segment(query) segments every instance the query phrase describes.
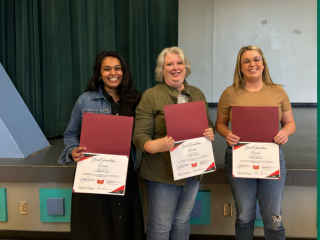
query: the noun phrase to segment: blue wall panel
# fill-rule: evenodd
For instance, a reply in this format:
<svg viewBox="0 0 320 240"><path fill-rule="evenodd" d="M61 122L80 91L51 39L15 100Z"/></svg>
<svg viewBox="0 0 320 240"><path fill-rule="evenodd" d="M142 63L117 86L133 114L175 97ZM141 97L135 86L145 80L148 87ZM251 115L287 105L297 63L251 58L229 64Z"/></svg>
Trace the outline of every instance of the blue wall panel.
<svg viewBox="0 0 320 240"><path fill-rule="evenodd" d="M47 198L47 215L52 215L56 216L57 215L63 216L65 213L65 209L64 198Z"/></svg>
<svg viewBox="0 0 320 240"><path fill-rule="evenodd" d="M191 218L201 218L202 216L202 200L196 200L192 211L191 214Z"/></svg>

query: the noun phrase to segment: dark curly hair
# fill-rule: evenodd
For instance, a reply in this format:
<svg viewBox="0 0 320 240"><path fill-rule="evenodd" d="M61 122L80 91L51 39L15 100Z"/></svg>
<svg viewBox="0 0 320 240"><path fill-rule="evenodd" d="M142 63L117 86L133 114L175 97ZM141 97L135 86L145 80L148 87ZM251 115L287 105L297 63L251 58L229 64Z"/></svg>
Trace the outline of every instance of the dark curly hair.
<svg viewBox="0 0 320 240"><path fill-rule="evenodd" d="M123 74L123 78L120 84L117 89L119 95L121 99L122 109L122 114L126 116L134 116L135 112L135 109L139 102L141 98L141 93L134 89L132 77L128 66L122 56L116 52L112 51L103 51L97 55L94 67L93 68L93 74L88 84L87 83L86 91L96 91L101 83L99 79L101 74L100 73L102 61L107 57L115 57L120 61Z"/></svg>

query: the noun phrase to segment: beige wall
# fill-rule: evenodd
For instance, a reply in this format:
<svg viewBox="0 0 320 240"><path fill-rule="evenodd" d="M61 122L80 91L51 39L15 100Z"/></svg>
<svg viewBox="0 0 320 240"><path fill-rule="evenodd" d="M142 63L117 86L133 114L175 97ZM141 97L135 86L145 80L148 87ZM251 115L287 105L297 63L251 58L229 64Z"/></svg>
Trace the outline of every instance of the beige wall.
<svg viewBox="0 0 320 240"><path fill-rule="evenodd" d="M317 103L317 0L270 0L266 1L248 0L179 0L179 23L178 44L185 52L191 63L192 73L188 78L189 84L199 87L205 95L208 102L218 102L221 94L226 88L232 84L237 55L241 47L249 45L256 45L262 49L267 60L270 73L274 82L284 85L289 98L293 102L308 103Z"/></svg>
<svg viewBox="0 0 320 240"><path fill-rule="evenodd" d="M0 184L0 188L6 188L7 198L7 204L8 222L0 222L0 229L11 230L39 231L70 231L70 227L69 223L41 223L40 218L39 188L72 188L72 183L29 183L17 183L5 182ZM28 215L20 215L19 202L26 201L28 202Z"/></svg>
<svg viewBox="0 0 320 240"><path fill-rule="evenodd" d="M316 238L317 234L316 221L317 217L316 213L317 205L317 191L316 187L307 187L285 186L283 202L283 223L286 230L286 237L301 237ZM191 226L191 233L196 234L231 235L234 235L235 209L230 187L226 184L208 184L204 185L200 185L200 189L205 190L211 190L211 226L195 226ZM233 208L232 211L233 217L223 217L223 203L231 203ZM264 234L262 227L255 227L255 236L263 236Z"/></svg>
<svg viewBox="0 0 320 240"><path fill-rule="evenodd" d="M7 182L0 183L0 187L7 188L8 222L0 222L0 229L9 230L42 231L69 231L70 227L69 223L44 223L40 222L39 196L39 188L72 188L72 183L16 183ZM284 191L283 208L283 223L286 229L286 237L301 237L316 238L317 231L316 226L317 191L316 187L308 187L286 186ZM233 235L234 235L234 229L235 213L234 204L230 188L228 184L200 184L200 190L211 190L211 225L191 225L191 234ZM142 180L140 178L140 188L143 194L142 202L145 219L147 219L148 209L148 202L145 187ZM233 217L223 217L223 203L232 203L233 209ZM28 201L29 215L20 215L19 210L19 201ZM255 236L259 236L263 235L263 230L260 226L255 228Z"/></svg>

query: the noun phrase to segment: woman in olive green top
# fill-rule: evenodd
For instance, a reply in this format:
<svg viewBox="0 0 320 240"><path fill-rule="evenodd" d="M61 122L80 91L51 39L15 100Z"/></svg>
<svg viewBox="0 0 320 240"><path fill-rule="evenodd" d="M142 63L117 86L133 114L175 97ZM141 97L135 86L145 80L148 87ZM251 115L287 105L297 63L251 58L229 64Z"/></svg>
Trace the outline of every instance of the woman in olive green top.
<svg viewBox="0 0 320 240"><path fill-rule="evenodd" d="M216 126L216 130L221 136L225 137L228 144L225 155L225 168L227 176L229 180L235 203L237 213L235 225L236 239L243 240L248 240L252 239L254 230L254 223L256 215L256 199L258 198L266 239L279 240L285 239L285 231L282 224L281 208L286 171L284 156L280 146L280 164L281 180L234 178L232 176L232 146L238 143L241 137L234 135L228 127L229 121L232 123L232 106L277 106L279 109L279 117L282 127L273 139L275 143L281 145L286 143L290 135L294 133L296 128L292 113L291 105L288 96L281 86L273 83L270 76L266 60L261 49L255 46L248 46L240 49L237 60L234 76L234 83L224 91L219 101Z"/></svg>
<svg viewBox="0 0 320 240"><path fill-rule="evenodd" d="M189 239L190 225L190 216L198 190L201 176L175 181L173 180L173 176L169 151L174 145L174 139L167 135L163 106L173 104L205 100L209 128L204 131L203 136L212 141L214 140L213 125L209 115L209 109L203 94L198 88L188 85L185 79L190 75L191 71L190 63L180 48L176 47L171 47L163 50L159 55L157 61L156 78L160 83L145 92L136 110L134 134L133 135L133 142L143 153L143 157L140 169L140 175L146 179L149 201L149 222L148 226L147 239L152 240L164 239L181 240L185 240Z"/></svg>

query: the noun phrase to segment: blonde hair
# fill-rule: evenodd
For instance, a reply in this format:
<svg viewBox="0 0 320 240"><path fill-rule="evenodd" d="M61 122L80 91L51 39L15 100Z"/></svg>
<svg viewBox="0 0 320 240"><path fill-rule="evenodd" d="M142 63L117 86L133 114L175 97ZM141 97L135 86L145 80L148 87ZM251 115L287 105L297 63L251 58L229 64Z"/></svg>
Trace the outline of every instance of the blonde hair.
<svg viewBox="0 0 320 240"><path fill-rule="evenodd" d="M186 68L186 73L185 78L187 78L191 73L191 67L190 63L188 59L185 55L183 51L178 47L174 47L176 46L168 48L163 49L159 55L158 56L156 63L157 63L155 71L155 80L161 83L164 81L163 70L164 63L164 59L168 52L169 53L177 54L179 55L182 62Z"/></svg>
<svg viewBox="0 0 320 240"><path fill-rule="evenodd" d="M249 45L249 46L242 47L239 52L237 57L237 61L234 74L233 82L233 86L234 86L236 91L237 91L245 86L245 82L243 78L243 74L241 72L241 58L243 53L248 50L254 50L259 52L262 57L264 68L262 75L262 81L267 85L277 85L275 84L274 84L270 76L270 75L266 59L262 51L259 47L253 45Z"/></svg>

